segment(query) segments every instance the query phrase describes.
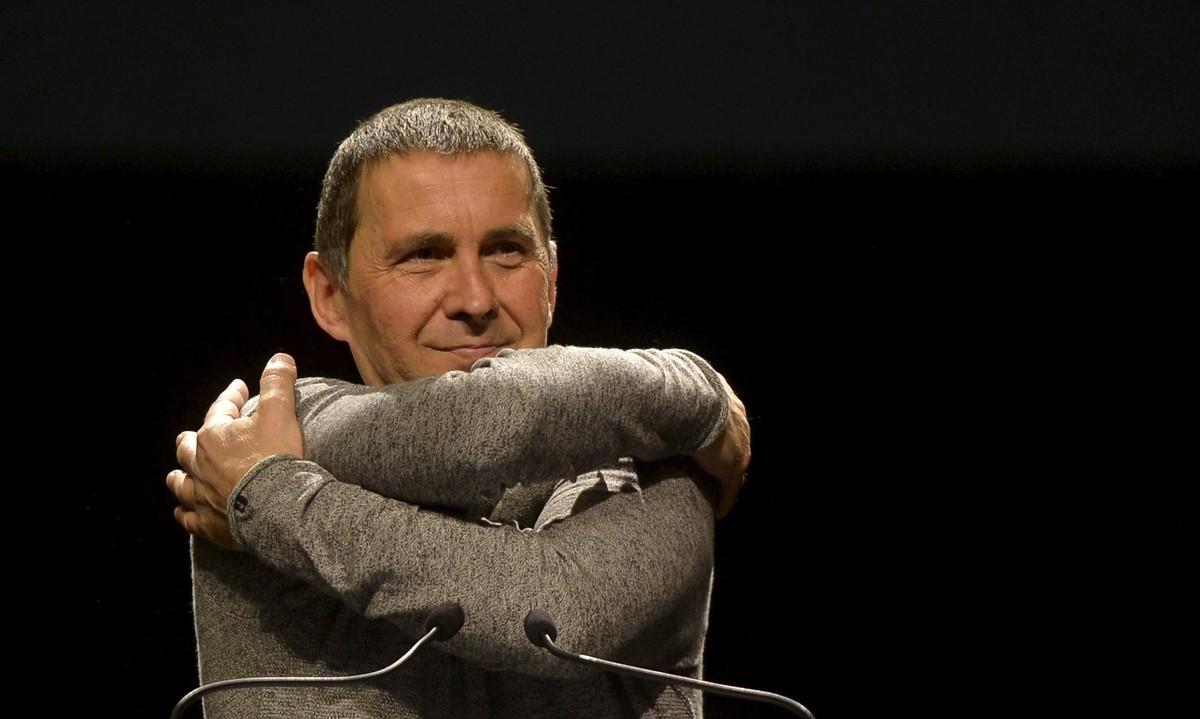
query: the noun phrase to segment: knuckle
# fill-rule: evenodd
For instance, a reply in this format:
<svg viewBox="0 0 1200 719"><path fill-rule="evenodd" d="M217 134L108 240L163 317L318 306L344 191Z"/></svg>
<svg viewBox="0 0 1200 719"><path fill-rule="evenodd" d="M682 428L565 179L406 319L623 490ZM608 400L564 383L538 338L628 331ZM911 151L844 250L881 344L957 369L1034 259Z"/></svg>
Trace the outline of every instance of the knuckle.
<svg viewBox="0 0 1200 719"><path fill-rule="evenodd" d="M188 436L194 433L186 432L180 435L175 446L177 457L181 456L188 451L188 447L192 444L194 444L194 437Z"/></svg>
<svg viewBox="0 0 1200 719"><path fill-rule="evenodd" d="M207 426L201 428L196 434L196 443L198 447L208 447L216 438L218 430L215 427L206 425Z"/></svg>
<svg viewBox="0 0 1200 719"><path fill-rule="evenodd" d="M262 375L263 379L268 379L277 381L290 379L294 374L294 370L289 366L271 362L264 370Z"/></svg>

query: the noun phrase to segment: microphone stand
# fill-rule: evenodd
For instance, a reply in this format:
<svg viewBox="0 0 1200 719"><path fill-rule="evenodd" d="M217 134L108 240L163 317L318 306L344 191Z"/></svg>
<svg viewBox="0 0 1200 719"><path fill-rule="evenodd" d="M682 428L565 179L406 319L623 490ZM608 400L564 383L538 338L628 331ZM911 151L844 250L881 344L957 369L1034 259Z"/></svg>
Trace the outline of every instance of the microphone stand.
<svg viewBox="0 0 1200 719"><path fill-rule="evenodd" d="M770 703L811 719L815 719L809 710L800 703L779 694L715 683L643 668L634 668L614 662L586 655L570 653L556 646L549 635L545 635L544 647L551 653L560 658L586 665L597 666L605 670L666 683L683 685L726 696L749 699Z"/></svg>
<svg viewBox="0 0 1200 719"><path fill-rule="evenodd" d="M382 676L398 668L425 644L432 640L444 641L454 636L462 626L464 620L461 607L454 603L447 603L432 610L426 623L427 633L416 642L404 655L387 667L368 673L343 677L254 677L230 679L207 684L192 690L179 701L170 715L170 719L180 719L187 708L203 695L213 691L236 688L272 686L306 686L362 682ZM443 636L437 636L440 630Z"/></svg>

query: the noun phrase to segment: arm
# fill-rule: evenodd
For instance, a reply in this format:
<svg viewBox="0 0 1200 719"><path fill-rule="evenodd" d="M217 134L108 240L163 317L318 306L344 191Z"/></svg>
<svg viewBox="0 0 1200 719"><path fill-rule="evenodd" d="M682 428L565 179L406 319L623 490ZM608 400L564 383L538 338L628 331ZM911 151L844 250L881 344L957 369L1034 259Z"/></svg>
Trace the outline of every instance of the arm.
<svg viewBox="0 0 1200 719"><path fill-rule="evenodd" d="M720 377L702 358L683 350L623 350L551 346L540 350L507 350L477 363L471 372L451 372L439 377L378 388L331 380L309 379L299 381L298 413L304 430L304 456L343 482L354 484L381 495L418 504L466 511L472 516L486 516L508 486L540 483L543 502L555 481L628 455L645 461L690 454L712 443L724 427L729 407Z"/></svg>
<svg viewBox="0 0 1200 719"><path fill-rule="evenodd" d="M531 607L546 608L559 624L561 645L574 651L693 674L699 662L712 566L712 514L708 502L682 462L660 463L643 468L644 488L640 493L620 494L541 532L523 532L509 528L483 527L391 500L337 480L312 462L276 455L253 467L232 494L231 527L239 542L269 566L330 593L365 616L387 618L413 636L419 635L427 609L450 598L462 603L468 622L445 650L483 666L549 677L584 677L593 671L557 660L528 643L521 621Z"/></svg>
<svg viewBox="0 0 1200 719"><path fill-rule="evenodd" d="M673 442L696 450L690 456L721 485L717 516L726 514L741 486L749 459L749 430L744 407L721 376L699 358L683 350L606 350L556 347L541 350L507 351L477 363L475 372L453 372L416 383L371 390L335 381L309 380L299 391L294 361L284 353L275 356L264 371L263 382L272 382L274 411L270 422L258 422L266 410L250 399L245 384L236 379L211 407L201 430L181 433L176 440L176 455L182 469L169 472L165 481L180 503L175 520L191 534L237 549L228 527L228 503L231 490L257 461L275 454L306 455L305 443L316 445L307 456L322 460L351 481L382 494L480 515L490 512L493 521L516 513L531 519L527 512L546 500L556 480L573 476L575 467L607 463L626 453L646 458L672 455ZM297 405L309 400L305 418L331 412L330 430L303 439ZM600 460L581 462L571 449ZM601 359L594 367L586 363L588 352ZM528 480L519 493L506 491ZM621 374L631 366L642 374ZM680 431L689 421L700 426ZM443 405L440 388L449 389ZM495 504L498 497L515 501Z"/></svg>

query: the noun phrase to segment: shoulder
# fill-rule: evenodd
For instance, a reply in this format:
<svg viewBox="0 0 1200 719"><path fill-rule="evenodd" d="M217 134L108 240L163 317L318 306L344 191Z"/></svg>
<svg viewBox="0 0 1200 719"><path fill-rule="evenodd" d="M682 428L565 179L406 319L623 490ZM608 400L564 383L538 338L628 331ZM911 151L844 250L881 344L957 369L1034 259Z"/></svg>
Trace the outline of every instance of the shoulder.
<svg viewBox="0 0 1200 719"><path fill-rule="evenodd" d="M311 409L315 402L350 392L361 386L343 380L319 377L305 377L297 380L294 389L298 411L303 415L307 410ZM241 411L241 416L246 417L255 413L259 403L259 396L255 395L246 402Z"/></svg>

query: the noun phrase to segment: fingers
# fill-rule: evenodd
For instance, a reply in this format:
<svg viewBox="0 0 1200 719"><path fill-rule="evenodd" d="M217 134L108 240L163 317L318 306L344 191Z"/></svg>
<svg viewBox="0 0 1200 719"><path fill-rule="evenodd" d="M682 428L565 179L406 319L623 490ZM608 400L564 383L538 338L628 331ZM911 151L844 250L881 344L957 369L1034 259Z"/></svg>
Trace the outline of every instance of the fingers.
<svg viewBox="0 0 1200 719"><path fill-rule="evenodd" d="M180 504L174 508L174 519L185 531L194 536L230 549L239 550L239 545L232 538L222 499L203 484L197 481L181 470L174 470L166 475L166 483Z"/></svg>
<svg viewBox="0 0 1200 719"><path fill-rule="evenodd" d="M729 514L736 503L740 491L744 486L748 476L743 473L738 481L734 482L721 482L718 503L715 513L716 519L722 519Z"/></svg>
<svg viewBox="0 0 1200 719"><path fill-rule="evenodd" d="M231 550L241 551L241 548L233 538L229 530L228 525L223 519L209 512L187 510L181 507L176 507L174 511L174 517L177 523L186 531L195 537L206 540Z"/></svg>
<svg viewBox="0 0 1200 719"><path fill-rule="evenodd" d="M732 509L745 483L751 456L751 442L749 422L744 404L722 377L728 400L728 413L725 439L727 440L727 474L722 478L717 506L715 515L719 519L724 518Z"/></svg>
<svg viewBox="0 0 1200 719"><path fill-rule="evenodd" d="M722 484L718 504L715 515L719 519L723 519L731 510L736 500L736 490L732 490L728 484Z"/></svg>
<svg viewBox="0 0 1200 719"><path fill-rule="evenodd" d="M243 380L235 379L218 397L210 407L206 415L202 429L222 425L240 417L240 413L249 396L249 391ZM178 463L189 476L199 476L196 460L197 446L197 432L186 431L179 434L176 439L176 457Z"/></svg>
<svg viewBox="0 0 1200 719"><path fill-rule="evenodd" d="M166 475L166 485L174 495L176 499L182 507L187 510L191 510L196 506L195 483L181 470L176 469Z"/></svg>
<svg viewBox="0 0 1200 719"><path fill-rule="evenodd" d="M736 501L736 494L729 491L723 486L715 514L716 519L724 519L732 509Z"/></svg>
<svg viewBox="0 0 1200 719"><path fill-rule="evenodd" d="M207 508L221 514L225 513L224 499L202 482L196 481L195 477L177 469L169 473L166 477L166 483L183 509L190 511L202 508Z"/></svg>
<svg viewBox="0 0 1200 719"><path fill-rule="evenodd" d="M248 399L249 395L248 388L242 380L236 378L218 397L210 407L203 422L205 426L223 424L233 420L239 418L241 409Z"/></svg>
<svg viewBox="0 0 1200 719"><path fill-rule="evenodd" d="M262 420L276 426L280 422L296 421L295 388L297 369L294 359L286 353L278 353L271 358L265 367L260 382L260 394L258 415Z"/></svg>
<svg viewBox="0 0 1200 719"><path fill-rule="evenodd" d="M190 431L186 431L179 434L176 439L176 456L177 462L186 473L195 476L199 474L195 463L196 453L196 432Z"/></svg>
<svg viewBox="0 0 1200 719"><path fill-rule="evenodd" d="M187 510L181 506L174 509L174 519L190 534L197 535L199 530L197 514L193 511Z"/></svg>

